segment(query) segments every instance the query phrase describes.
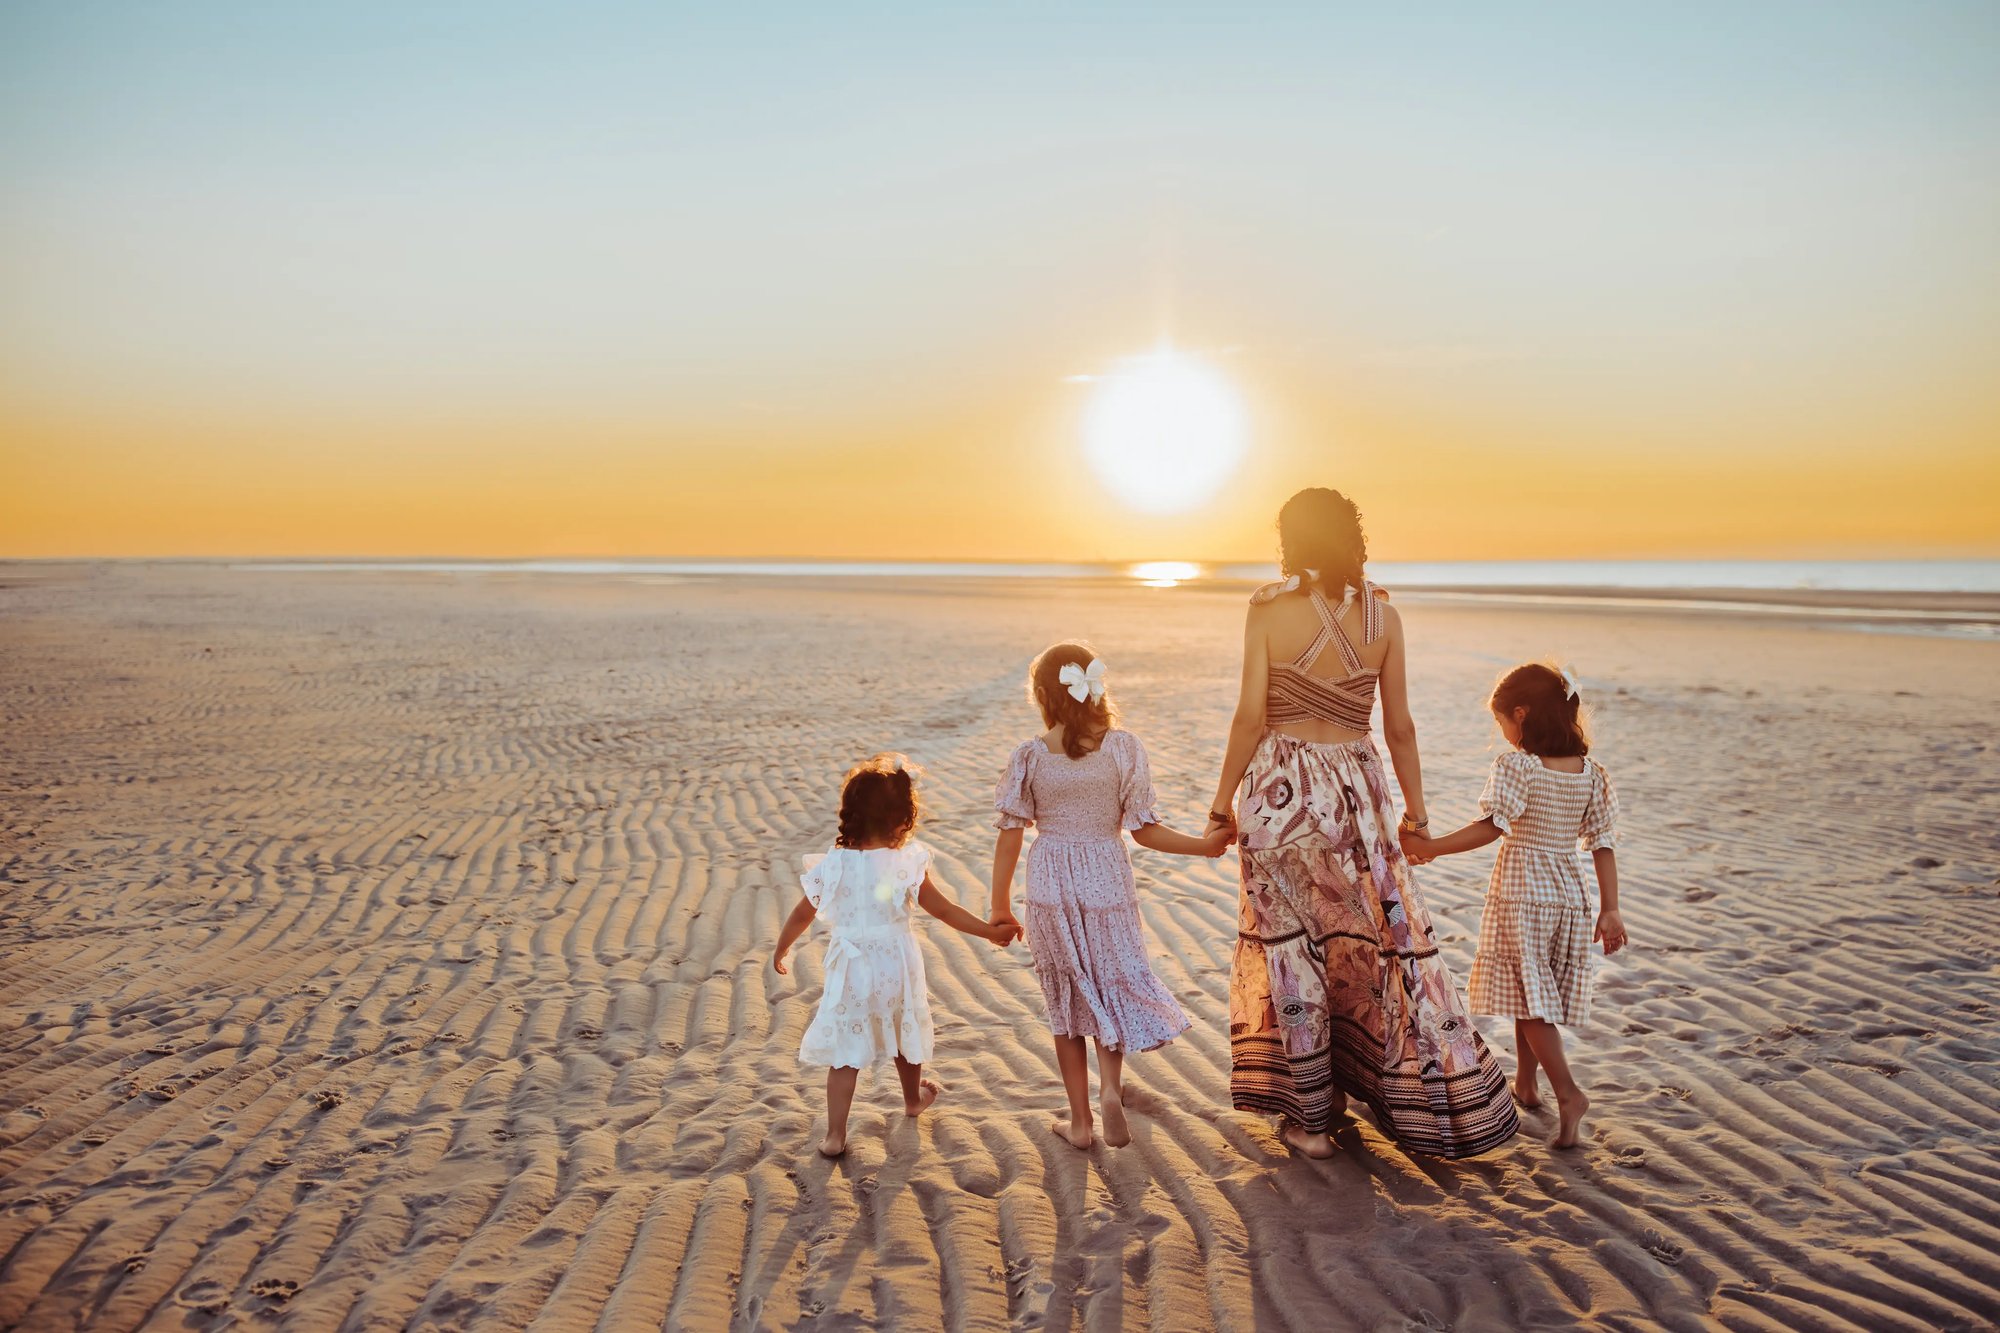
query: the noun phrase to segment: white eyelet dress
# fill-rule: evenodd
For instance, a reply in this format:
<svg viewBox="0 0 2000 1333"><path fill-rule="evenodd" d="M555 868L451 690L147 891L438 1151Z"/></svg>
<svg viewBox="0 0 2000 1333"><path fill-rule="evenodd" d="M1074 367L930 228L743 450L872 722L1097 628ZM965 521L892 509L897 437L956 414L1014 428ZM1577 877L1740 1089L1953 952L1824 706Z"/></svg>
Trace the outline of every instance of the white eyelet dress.
<svg viewBox="0 0 2000 1333"><path fill-rule="evenodd" d="M1587 1020L1591 1000L1593 957L1591 952L1598 906L1594 877L1587 876L1582 851L1614 847L1618 797L1606 771L1593 759L1586 759L1583 772L1572 774L1549 769L1534 755L1511 750L1496 757L1479 808L1503 833L1482 914L1480 938L1468 985L1470 1003L1475 1013L1572 1025Z"/></svg>
<svg viewBox="0 0 2000 1333"><path fill-rule="evenodd" d="M821 1003L802 1040L798 1057L803 1064L862 1069L900 1056L912 1064L930 1060L934 1037L921 952L913 927L917 898L931 861L931 849L914 839L898 848L861 850L835 847L822 856L807 857L801 886L828 932Z"/></svg>

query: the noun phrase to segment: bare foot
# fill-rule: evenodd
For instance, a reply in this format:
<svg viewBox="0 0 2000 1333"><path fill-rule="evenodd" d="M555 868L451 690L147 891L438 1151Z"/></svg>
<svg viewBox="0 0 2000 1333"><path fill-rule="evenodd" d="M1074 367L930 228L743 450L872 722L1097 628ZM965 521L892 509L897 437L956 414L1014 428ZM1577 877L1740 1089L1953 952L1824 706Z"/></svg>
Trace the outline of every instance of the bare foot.
<svg viewBox="0 0 2000 1333"><path fill-rule="evenodd" d="M1099 1102L1104 1124L1103 1138L1108 1147L1126 1147L1132 1140L1121 1099L1107 1095Z"/></svg>
<svg viewBox="0 0 2000 1333"><path fill-rule="evenodd" d="M1315 1160L1324 1160L1335 1156L1335 1150L1329 1135L1325 1133L1310 1133L1300 1126L1287 1122L1282 1129L1282 1136L1286 1144L1298 1153Z"/></svg>
<svg viewBox="0 0 2000 1333"><path fill-rule="evenodd" d="M1349 1098L1345 1093L1336 1089L1332 1094L1332 1100L1330 1104L1330 1118L1339 1118L1347 1115L1349 1111Z"/></svg>
<svg viewBox="0 0 2000 1333"><path fill-rule="evenodd" d="M914 1101L906 1101L906 1115L916 1117L935 1102L942 1090L941 1084L933 1079L925 1078L920 1081L918 1095Z"/></svg>
<svg viewBox="0 0 2000 1333"><path fill-rule="evenodd" d="M1579 1130L1590 1103L1586 1095L1580 1089L1570 1098L1557 1097L1559 1119L1558 1132L1550 1142L1553 1148L1573 1148L1579 1145Z"/></svg>
<svg viewBox="0 0 2000 1333"><path fill-rule="evenodd" d="M1544 1105L1539 1095L1535 1080L1531 1078L1524 1083L1518 1075L1513 1084L1513 1091L1515 1099L1520 1106L1527 1109L1541 1109Z"/></svg>
<svg viewBox="0 0 2000 1333"><path fill-rule="evenodd" d="M829 1158L837 1158L843 1155L846 1149L845 1136L829 1133L822 1141L818 1148L820 1154Z"/></svg>
<svg viewBox="0 0 2000 1333"><path fill-rule="evenodd" d="M1059 1136L1079 1150L1087 1150L1093 1145L1093 1127L1087 1122L1079 1124L1057 1120L1049 1126Z"/></svg>

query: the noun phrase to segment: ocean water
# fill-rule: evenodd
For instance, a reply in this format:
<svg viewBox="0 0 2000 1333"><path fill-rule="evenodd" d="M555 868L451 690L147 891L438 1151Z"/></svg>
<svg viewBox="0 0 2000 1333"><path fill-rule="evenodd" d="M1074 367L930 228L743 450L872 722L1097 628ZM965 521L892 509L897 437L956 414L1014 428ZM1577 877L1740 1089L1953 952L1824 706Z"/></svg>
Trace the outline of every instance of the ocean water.
<svg viewBox="0 0 2000 1333"><path fill-rule="evenodd" d="M1607 560L1603 561L1373 562L1369 576L1388 587L1408 590L1505 588L1622 591L1811 591L2000 593L2000 560L1776 561ZM1156 561L1131 563L917 562L691 559L548 559L514 560L400 559L378 560L235 562L237 569L336 572L405 572L712 577L766 577L1056 579L1131 581L1161 586L1223 582L1256 582L1278 577L1274 565Z"/></svg>

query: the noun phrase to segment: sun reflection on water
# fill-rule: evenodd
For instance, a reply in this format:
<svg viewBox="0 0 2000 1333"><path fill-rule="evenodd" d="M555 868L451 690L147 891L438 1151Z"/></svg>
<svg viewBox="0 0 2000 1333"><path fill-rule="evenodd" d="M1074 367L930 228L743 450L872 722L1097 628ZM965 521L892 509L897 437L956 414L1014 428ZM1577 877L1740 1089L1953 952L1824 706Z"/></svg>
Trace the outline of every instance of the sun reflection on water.
<svg viewBox="0 0 2000 1333"><path fill-rule="evenodd" d="M1182 561L1151 561L1136 563L1129 568L1129 575L1148 587L1170 588L1200 578L1205 570L1198 563Z"/></svg>

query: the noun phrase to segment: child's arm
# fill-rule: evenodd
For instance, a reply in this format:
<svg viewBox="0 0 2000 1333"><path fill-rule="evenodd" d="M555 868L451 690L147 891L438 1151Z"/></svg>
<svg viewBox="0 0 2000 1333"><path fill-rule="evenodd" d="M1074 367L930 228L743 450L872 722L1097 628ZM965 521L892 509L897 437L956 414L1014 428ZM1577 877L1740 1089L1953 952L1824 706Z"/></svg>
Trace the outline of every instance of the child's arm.
<svg viewBox="0 0 2000 1333"><path fill-rule="evenodd" d="M1148 823L1133 832L1133 839L1140 846L1170 854L1215 858L1220 856L1234 840L1234 829L1228 826L1219 826L1212 823L1209 834L1200 837L1184 834L1158 823Z"/></svg>
<svg viewBox="0 0 2000 1333"><path fill-rule="evenodd" d="M1593 939L1602 943L1607 955L1615 953L1626 944L1628 939L1618 905L1618 882L1615 852L1611 847L1602 847L1592 851L1593 862L1600 889L1601 905Z"/></svg>
<svg viewBox="0 0 2000 1333"><path fill-rule="evenodd" d="M929 914L964 933L981 937L1003 947L1010 945L1019 927L1012 923L990 923L980 919L943 894L926 873L918 894L918 905Z"/></svg>
<svg viewBox="0 0 2000 1333"><path fill-rule="evenodd" d="M991 877L989 924L997 925L1006 924L1017 932L1021 929L1020 924L1011 911L1011 884L1018 862L1023 840L1024 830L1018 827L1001 829L996 840Z"/></svg>
<svg viewBox="0 0 2000 1333"><path fill-rule="evenodd" d="M802 894L782 928L772 955L772 966L779 975L788 975L787 959L789 951L816 918L816 911L809 900Z"/></svg>
<svg viewBox="0 0 2000 1333"><path fill-rule="evenodd" d="M1491 818L1476 821L1442 837L1429 838L1404 830L1399 837L1407 857L1427 861L1436 857L1474 850L1490 844L1501 836L1501 831Z"/></svg>

